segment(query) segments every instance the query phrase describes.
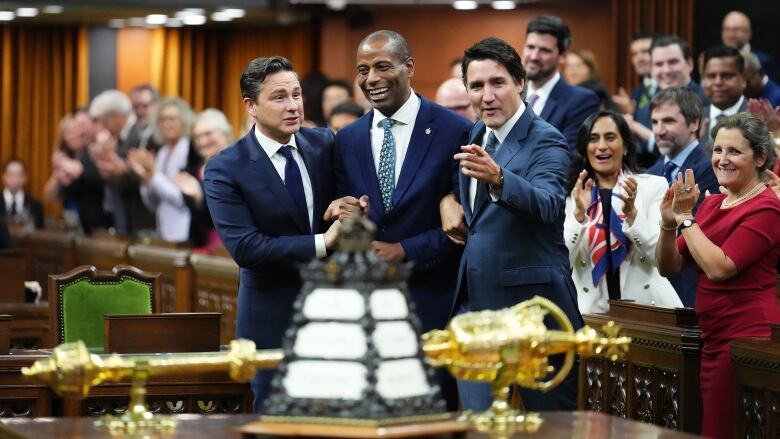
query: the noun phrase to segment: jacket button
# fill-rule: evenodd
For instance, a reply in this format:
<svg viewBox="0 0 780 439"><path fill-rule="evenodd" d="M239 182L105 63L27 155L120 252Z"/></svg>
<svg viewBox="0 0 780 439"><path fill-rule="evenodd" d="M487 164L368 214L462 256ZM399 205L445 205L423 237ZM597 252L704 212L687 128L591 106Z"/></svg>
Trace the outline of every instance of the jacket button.
<svg viewBox="0 0 780 439"><path fill-rule="evenodd" d="M650 285L649 284L645 284L644 287L644 289L649 289Z"/></svg>
<svg viewBox="0 0 780 439"><path fill-rule="evenodd" d="M644 262L642 263L646 262L646 258L643 256L640 257L640 262Z"/></svg>
<svg viewBox="0 0 780 439"><path fill-rule="evenodd" d="M589 289L586 287L584 287L583 290L585 293L589 292Z"/></svg>
<svg viewBox="0 0 780 439"><path fill-rule="evenodd" d="M580 259L579 261L580 265L584 267L586 265L586 261L584 259Z"/></svg>

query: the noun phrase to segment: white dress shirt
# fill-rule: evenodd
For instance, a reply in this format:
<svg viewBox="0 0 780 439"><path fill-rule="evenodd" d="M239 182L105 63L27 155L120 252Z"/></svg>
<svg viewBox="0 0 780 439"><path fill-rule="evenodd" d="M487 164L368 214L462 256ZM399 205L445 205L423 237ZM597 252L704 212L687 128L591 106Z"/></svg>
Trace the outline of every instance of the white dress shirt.
<svg viewBox="0 0 780 439"><path fill-rule="evenodd" d="M498 154L499 149L521 116L526 107L521 99L520 105L515 114L500 127L494 130L494 129L487 127L482 139L483 148L487 141L488 137L491 132L494 132L497 140L494 155ZM469 202L473 213L478 185L478 181L472 177L469 180ZM499 199L500 193L496 194L491 189L490 194L491 199L495 202Z"/></svg>
<svg viewBox="0 0 780 439"><path fill-rule="evenodd" d="M143 202L151 209L156 212L157 226L158 233L163 240L171 242L183 242L188 241L191 221L191 213L184 200L182 192L174 182L173 177L186 168L190 145L189 137L182 137L172 149L169 145L162 146L155 158L155 172L147 185L142 185L140 190Z"/></svg>
<svg viewBox="0 0 780 439"><path fill-rule="evenodd" d="M304 161L298 149L294 134L287 143L282 144L264 135L255 124L254 134L262 149L269 158L273 166L283 183L285 179L285 168L287 161L280 151L283 146L288 145L292 147L292 155L300 170L302 180L308 215L309 226L312 228L314 209L313 187ZM318 258L322 258L327 255L327 251L323 234L315 234L315 253Z"/></svg>
<svg viewBox="0 0 780 439"><path fill-rule="evenodd" d="M400 173L411 138L415 122L421 103L420 99L412 90L408 99L393 115L388 116L396 122L390 129L395 141L395 174L394 183L397 184ZM379 170L380 155L384 136L384 129L382 126L382 121L389 117L374 108L371 131L371 145L375 168L378 176Z"/></svg>
<svg viewBox="0 0 780 439"><path fill-rule="evenodd" d="M16 204L16 213L21 214L24 208L24 199L25 201L24 191L20 190L14 195L7 188L3 190L4 201L5 201L6 214L10 216L12 209L13 204Z"/></svg>
<svg viewBox="0 0 780 439"><path fill-rule="evenodd" d="M743 104L745 97L741 96L739 100L732 106L723 110L719 109L713 104L710 105L709 119L710 121L710 128L714 128L714 127L717 122L717 117L722 114L726 116L731 116L738 113L739 109Z"/></svg>
<svg viewBox="0 0 780 439"><path fill-rule="evenodd" d="M556 72L554 76L538 90L535 90L530 81L528 82L526 96L526 100L529 100L534 93L538 96L532 107L535 114L540 115L550 95L552 90L561 78L560 72Z"/></svg>

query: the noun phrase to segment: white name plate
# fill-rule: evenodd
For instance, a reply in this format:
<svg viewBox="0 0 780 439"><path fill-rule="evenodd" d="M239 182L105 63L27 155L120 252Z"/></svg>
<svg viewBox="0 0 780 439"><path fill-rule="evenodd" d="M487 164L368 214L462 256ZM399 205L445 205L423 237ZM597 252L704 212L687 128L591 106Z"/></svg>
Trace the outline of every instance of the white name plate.
<svg viewBox="0 0 780 439"><path fill-rule="evenodd" d="M323 322L307 323L298 330L293 350L299 357L306 357L328 359L359 359L365 355L367 348L367 342L365 334L361 325L353 323Z"/></svg>
<svg viewBox="0 0 780 439"><path fill-rule="evenodd" d="M396 360L382 362L377 369L376 373L377 377L377 391L382 398L390 399L405 398L424 395L428 393L430 389L427 381L425 372L419 359L415 358Z"/></svg>
<svg viewBox="0 0 780 439"><path fill-rule="evenodd" d="M409 313L407 302L405 297L401 291L397 289L377 289L372 292L369 299L369 304L371 312L373 318L379 320L392 320L403 319L407 317Z"/></svg>
<svg viewBox="0 0 780 439"><path fill-rule="evenodd" d="M312 320L358 320L365 315L365 302L362 295L356 289L316 288L305 299L302 312L305 317Z"/></svg>
<svg viewBox="0 0 780 439"><path fill-rule="evenodd" d="M289 363L287 374L283 380L283 384L288 395L294 398L339 399L357 400L361 398L368 384L366 379L367 371L365 366L361 363L344 361L330 361L302 360Z"/></svg>
<svg viewBox="0 0 780 439"><path fill-rule="evenodd" d="M394 358L415 356L418 350L416 334L411 325L406 321L393 321L391 322L378 322L372 336L374 344L382 358Z"/></svg>

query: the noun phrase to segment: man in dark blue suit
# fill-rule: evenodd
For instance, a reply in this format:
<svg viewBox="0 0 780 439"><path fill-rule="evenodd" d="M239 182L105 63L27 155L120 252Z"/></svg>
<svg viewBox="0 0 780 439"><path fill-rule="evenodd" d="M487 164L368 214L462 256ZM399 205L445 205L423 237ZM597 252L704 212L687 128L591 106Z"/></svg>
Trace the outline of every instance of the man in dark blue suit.
<svg viewBox="0 0 780 439"><path fill-rule="evenodd" d="M209 210L221 239L240 268L236 337L252 339L259 348L280 348L284 332L291 322L293 302L300 291L301 282L296 265L324 255L335 245L340 222L336 221L328 229L321 218L333 197L335 186L332 170L333 133L327 128L313 129L301 128L303 109L300 83L291 63L286 58L275 56L251 60L241 77L241 88L245 109L255 121L255 127L242 138L209 161L205 173L205 190ZM272 372L264 371L257 374L252 384L255 411L259 411L269 388Z"/></svg>
<svg viewBox="0 0 780 439"><path fill-rule="evenodd" d="M414 74L414 60L407 42L400 34L390 31L377 31L364 38L357 50L357 81L373 109L357 121L340 130L336 138L335 159L338 193L347 197L342 205L346 214L360 210L361 199L369 218L378 226L373 248L379 258L388 262L411 261L414 265L408 286L424 331L444 328L449 318L460 251L460 247L451 242L442 231L438 211L439 201L453 190L457 176L457 163L452 158L466 142L471 123L447 109L415 94L411 88L411 79ZM457 410L457 397L454 380L441 370L439 382L450 409Z"/></svg>
<svg viewBox="0 0 780 439"><path fill-rule="evenodd" d="M688 169L692 169L701 194L696 206L702 201L707 190L711 193L718 193L718 184L709 157L704 150L697 137L702 117L702 107L699 98L690 90L684 87L672 87L661 91L652 100L650 105L655 143L662 155L654 165L647 170L649 174L663 176L671 183L679 173ZM687 307L694 307L698 275L694 267L688 267L680 273L668 279L677 292L683 304Z"/></svg>
<svg viewBox="0 0 780 439"><path fill-rule="evenodd" d="M584 120L599 108L599 99L591 90L566 83L559 73L559 68L571 43L571 33L569 27L561 18L551 15L544 15L535 18L528 23L523 55L523 63L528 75L528 88L525 96L528 104L536 114L559 130L564 136L571 151L575 149L577 133Z"/></svg>
<svg viewBox="0 0 780 439"><path fill-rule="evenodd" d="M567 249L563 241L563 230L566 175L570 159L568 147L564 138L556 129L525 106L520 98L525 82L525 71L517 53L510 45L500 39L488 38L466 50L463 61L464 78L471 101L480 119L472 129L469 142L455 158L461 162L458 193L463 210L442 208L442 222L446 233L465 246L458 273L457 298L452 307L456 313L509 307L538 295L545 297L561 308L576 330L583 325L571 276ZM575 367L561 385L548 393L524 389L519 391L526 410L575 410L577 375ZM490 387L482 383L459 381L458 385L464 409L485 410L491 403ZM467 233L457 229L466 214ZM552 365L560 367L560 358L552 358ZM558 327L547 319L550 327Z"/></svg>
<svg viewBox="0 0 780 439"><path fill-rule="evenodd" d="M721 36L723 44L737 49L744 54L749 53L754 53L759 60L764 70L770 77L777 78L778 74L777 67L770 56L766 53L755 48L751 45L752 33L752 27L750 19L747 15L740 11L730 11L724 18L722 23Z"/></svg>
<svg viewBox="0 0 780 439"><path fill-rule="evenodd" d="M768 100L773 109L780 105L780 86L766 74L757 56L752 53L744 54L747 78L747 83L745 95L750 98L759 98Z"/></svg>

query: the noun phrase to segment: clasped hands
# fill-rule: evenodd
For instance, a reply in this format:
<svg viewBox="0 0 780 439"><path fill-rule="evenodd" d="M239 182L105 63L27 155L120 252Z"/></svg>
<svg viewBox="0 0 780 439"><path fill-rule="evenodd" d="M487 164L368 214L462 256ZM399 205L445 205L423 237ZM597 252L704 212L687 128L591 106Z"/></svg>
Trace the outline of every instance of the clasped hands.
<svg viewBox="0 0 780 439"><path fill-rule="evenodd" d="M662 227L668 230L672 230L685 220L694 218L693 210L700 194L699 188L695 181L694 174L692 169L687 169L684 174L680 171L669 189L667 189L661 204Z"/></svg>
<svg viewBox="0 0 780 439"><path fill-rule="evenodd" d="M592 179L587 177L587 171L583 169L580 173L571 193L571 198L574 203L573 214L576 220L580 223L584 223L587 209L592 202L592 196L591 194L594 183ZM625 219L629 226L632 226L637 216L637 211L635 204L638 188L638 182L634 176L630 176L620 182L621 192L616 193L623 203L622 211Z"/></svg>
<svg viewBox="0 0 780 439"><path fill-rule="evenodd" d="M332 201L326 210L323 219L328 222L334 221L326 233L326 247L330 238L329 234L332 229L337 236L341 221L353 216L360 216L367 217L369 212L369 198L366 194L358 198L347 196ZM372 249L380 260L390 263L399 263L404 261L405 257L405 251L400 243L392 243L374 240L372 243Z"/></svg>

